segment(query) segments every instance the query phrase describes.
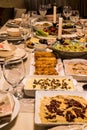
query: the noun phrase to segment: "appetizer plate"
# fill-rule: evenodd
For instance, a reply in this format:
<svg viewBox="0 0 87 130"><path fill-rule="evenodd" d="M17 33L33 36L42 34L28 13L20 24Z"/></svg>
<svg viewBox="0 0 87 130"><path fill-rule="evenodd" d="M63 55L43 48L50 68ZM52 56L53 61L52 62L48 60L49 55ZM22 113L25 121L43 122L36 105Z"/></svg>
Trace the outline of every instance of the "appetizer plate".
<svg viewBox="0 0 87 130"><path fill-rule="evenodd" d="M63 60L65 72L65 75L71 76L70 75L74 77L72 78L74 78L78 81L87 81L87 60L83 59L73 59L69 60Z"/></svg>
<svg viewBox="0 0 87 130"><path fill-rule="evenodd" d="M35 97L35 93L36 91L47 90L68 90L72 91L76 89L76 85L77 83L75 79L74 79L70 76L58 76L52 75L54 76L50 76L46 75L48 76L38 75L40 76L28 76L23 80L24 88L25 95L29 96L30 97ZM67 84L65 88L64 85L61 84L63 84L63 81ZM59 85L56 83L60 83ZM35 83L36 82L38 83ZM50 85L47 85L48 84Z"/></svg>
<svg viewBox="0 0 87 130"><path fill-rule="evenodd" d="M20 109L20 105L18 100L13 96L15 104L14 109L12 115L11 121L7 123L1 124L0 123L0 128L4 128L3 127L9 124L16 118L18 114Z"/></svg>
<svg viewBox="0 0 87 130"><path fill-rule="evenodd" d="M75 96L76 97L85 99L85 100L87 104L87 94L84 90L84 92L80 92L80 93L77 91L36 91L35 102L35 124L40 125L49 126L62 125L66 124L64 125L68 125L71 124L69 125L74 124L72 125L79 124L86 124L81 122L82 121L78 122L75 122L71 121L73 122L66 121L62 122L64 121L60 122L62 121L56 122L55 121L53 122L49 121L49 123L47 122L48 123L44 123L41 121L40 114L44 115L43 114L45 113L42 112L41 114L41 107L40 109L41 105L41 101L45 98L46 99L47 97L47 100L43 101L43 103L49 102L48 101L48 98L54 97L60 95L64 97L65 95L65 97L68 96L68 97L71 96ZM81 102L80 100L79 103ZM60 118L59 119L60 121Z"/></svg>
<svg viewBox="0 0 87 130"><path fill-rule="evenodd" d="M42 21L40 22L35 22L33 26L33 27L35 30L42 29L46 27L48 27L52 25L52 23L47 21Z"/></svg>

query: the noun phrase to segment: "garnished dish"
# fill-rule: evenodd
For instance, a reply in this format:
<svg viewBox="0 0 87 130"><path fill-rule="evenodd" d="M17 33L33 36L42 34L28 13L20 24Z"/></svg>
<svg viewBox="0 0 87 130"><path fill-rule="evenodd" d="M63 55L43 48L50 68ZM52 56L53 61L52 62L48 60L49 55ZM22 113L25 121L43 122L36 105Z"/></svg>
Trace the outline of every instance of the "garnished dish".
<svg viewBox="0 0 87 130"><path fill-rule="evenodd" d="M65 39L65 40L61 42L60 40L60 42L58 41L55 42L52 47L56 49L57 50L68 52L81 52L85 51L83 52L87 51L87 45L83 42L81 42L78 40Z"/></svg>
<svg viewBox="0 0 87 130"><path fill-rule="evenodd" d="M64 39L60 41L56 41L56 42L52 44L51 48L55 51L59 53L60 57L71 58L80 58L86 55L87 51L87 46L85 41L86 40L82 41L82 37L81 39L77 40L79 39Z"/></svg>
<svg viewBox="0 0 87 130"><path fill-rule="evenodd" d="M68 92L62 91L42 91L44 92L40 91L37 91L36 94L36 104L35 108L36 108L35 119L35 123L38 124L49 125L66 124L80 124L87 123L87 97L85 92L79 93L80 92L66 91ZM38 107L38 111L36 107L39 106Z"/></svg>
<svg viewBox="0 0 87 130"><path fill-rule="evenodd" d="M35 30L42 29L46 27L48 27L52 25L52 23L47 21L43 21L39 22L35 22L35 25L34 23L33 27Z"/></svg>
<svg viewBox="0 0 87 130"><path fill-rule="evenodd" d="M28 76L26 80L24 81L25 87L24 86L24 91L26 95L31 97L35 97L35 91L40 90L75 90L76 84L76 80L75 80L70 76Z"/></svg>
<svg viewBox="0 0 87 130"><path fill-rule="evenodd" d="M46 39L53 38L57 38L58 34L58 25L56 24L57 25L52 25L48 27L45 27L41 29L42 28L38 28L36 32L35 33L37 37L40 37L41 35L41 38L44 37L48 38ZM70 23L65 24L65 22L62 27L62 37L77 37L76 28L76 26L74 24Z"/></svg>
<svg viewBox="0 0 87 130"><path fill-rule="evenodd" d="M83 59L73 59L69 60L65 60L63 61L65 70L65 74L68 75L72 75L75 79L83 81L87 81L87 60ZM68 68L69 68L69 69L68 70Z"/></svg>

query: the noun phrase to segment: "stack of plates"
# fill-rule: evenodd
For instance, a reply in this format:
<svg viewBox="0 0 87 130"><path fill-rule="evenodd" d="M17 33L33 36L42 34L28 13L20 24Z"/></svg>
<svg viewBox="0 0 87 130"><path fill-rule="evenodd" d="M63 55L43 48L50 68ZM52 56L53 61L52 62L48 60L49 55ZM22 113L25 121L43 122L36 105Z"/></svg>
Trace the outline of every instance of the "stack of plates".
<svg viewBox="0 0 87 130"><path fill-rule="evenodd" d="M11 50L0 50L0 63L3 64L3 61L4 63L5 59L9 59L13 62L17 62L17 60L21 58L26 59L27 57L27 55L24 49L18 48L17 49L14 45L10 45Z"/></svg>

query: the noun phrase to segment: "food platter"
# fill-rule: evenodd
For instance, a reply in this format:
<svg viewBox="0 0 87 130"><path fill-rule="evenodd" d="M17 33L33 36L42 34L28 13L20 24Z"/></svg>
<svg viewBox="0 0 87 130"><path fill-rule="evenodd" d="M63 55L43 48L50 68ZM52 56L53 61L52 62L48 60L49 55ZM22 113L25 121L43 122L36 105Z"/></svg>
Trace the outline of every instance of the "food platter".
<svg viewBox="0 0 87 130"><path fill-rule="evenodd" d="M30 65L30 70L29 74L30 76L34 75L38 75L36 74L35 73L35 62L34 53L31 54ZM62 75L60 76L64 75L63 65L61 59L58 59L57 62L55 69L57 71L59 76ZM42 52L41 51L41 53L42 53Z"/></svg>
<svg viewBox="0 0 87 130"><path fill-rule="evenodd" d="M72 125L79 124L86 124L81 122L82 121L75 121L77 122L71 121L72 122L66 121L62 121L64 120L60 121L56 122L56 121L51 122L51 118L47 123L42 121L41 122L40 114L44 115L43 111L42 113L40 113L41 111L41 106L40 108L41 102L42 100L44 105L45 104L47 103L45 102L48 102L48 98L54 97L59 95L61 98L61 96L65 97L70 96L75 96L75 98L79 97L77 98L82 98L86 100L86 104L87 102L87 96L86 92L80 92L80 93L77 91L78 92L74 91L36 91L35 107L35 124L40 125L49 126L60 125L62 125L60 124L65 125L63 124L68 125L74 124ZM47 99L44 103L43 99L46 99L47 97ZM44 106L43 109L44 111ZM60 117L59 120L61 119ZM48 103L46 104L48 105Z"/></svg>
<svg viewBox="0 0 87 130"><path fill-rule="evenodd" d="M35 22L33 26L33 27L35 30L42 29L46 27L48 27L52 25L52 23L47 21L42 21L40 22Z"/></svg>
<svg viewBox="0 0 87 130"><path fill-rule="evenodd" d="M40 75L38 76L27 76L23 81L24 85L24 89L25 95L29 96L30 97L35 97L35 92L39 90L39 91L44 90L67 90L74 91L76 89L76 85L77 83L75 79L74 79L70 76L57 76L53 75L51 76L45 75L47 76ZM63 83L66 84L68 85L65 85L66 87L63 86ZM50 85L47 85L48 84Z"/></svg>
<svg viewBox="0 0 87 130"><path fill-rule="evenodd" d="M85 58L87 55L87 50L86 43L85 42L81 42L78 40L74 40L66 39L66 41L65 39L61 45L60 41L56 41L56 42L52 44L53 45L49 47L58 55L62 58L66 58L64 59L71 58Z"/></svg>
<svg viewBox="0 0 87 130"><path fill-rule="evenodd" d="M44 36L42 35L37 35L35 31L34 36L40 39L57 39L58 37L59 36L51 35ZM78 35L75 31L75 33L69 34L62 34L62 38L74 38L78 37Z"/></svg>
<svg viewBox="0 0 87 130"><path fill-rule="evenodd" d="M74 78L78 81L87 81L87 60L83 59L73 59L69 60L63 60L65 72L65 75L70 75L74 77L72 78ZM69 69L68 70L68 68L69 68Z"/></svg>

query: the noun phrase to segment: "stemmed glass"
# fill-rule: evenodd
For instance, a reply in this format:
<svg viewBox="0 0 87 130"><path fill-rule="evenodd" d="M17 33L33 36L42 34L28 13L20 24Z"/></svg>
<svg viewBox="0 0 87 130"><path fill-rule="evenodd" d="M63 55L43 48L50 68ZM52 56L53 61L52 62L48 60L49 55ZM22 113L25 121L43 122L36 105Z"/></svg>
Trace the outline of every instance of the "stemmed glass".
<svg viewBox="0 0 87 130"><path fill-rule="evenodd" d="M71 14L70 19L72 22L77 23L79 19L79 11L77 10L71 10Z"/></svg>
<svg viewBox="0 0 87 130"><path fill-rule="evenodd" d="M29 37L30 39L31 33L31 27L28 21L22 21L19 27L19 29L21 36L24 40L24 48L26 51L26 41Z"/></svg>
<svg viewBox="0 0 87 130"><path fill-rule="evenodd" d="M39 12L41 16L41 18L45 18L46 12L47 14L47 9L46 5L40 5L39 8Z"/></svg>
<svg viewBox="0 0 87 130"><path fill-rule="evenodd" d="M18 88L19 84L21 83L25 76L25 69L23 59L21 59L23 58L19 59L14 62L11 61L7 59L5 61L3 64L3 68L2 66L3 70L3 74L5 79L12 87L12 92L11 90L12 94L13 94L19 99L23 97L23 94L22 89L19 93Z"/></svg>
<svg viewBox="0 0 87 130"><path fill-rule="evenodd" d="M67 21L70 16L72 12L71 11L71 6L64 6L63 10L63 14L65 17Z"/></svg>

